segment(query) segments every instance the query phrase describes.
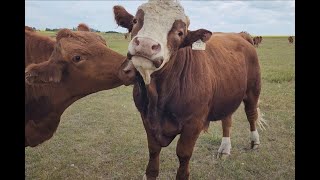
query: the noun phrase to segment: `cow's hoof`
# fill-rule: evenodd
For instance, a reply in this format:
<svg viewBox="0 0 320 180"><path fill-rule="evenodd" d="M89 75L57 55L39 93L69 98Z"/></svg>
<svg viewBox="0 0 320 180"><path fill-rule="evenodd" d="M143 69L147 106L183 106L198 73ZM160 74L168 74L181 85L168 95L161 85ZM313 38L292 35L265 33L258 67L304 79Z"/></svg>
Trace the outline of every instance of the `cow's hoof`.
<svg viewBox="0 0 320 180"><path fill-rule="evenodd" d="M257 142L251 141L251 149L254 150L258 149L260 145L260 144L255 143Z"/></svg>
<svg viewBox="0 0 320 180"><path fill-rule="evenodd" d="M152 177L148 179L146 175L147 174L144 174L143 179L144 180L156 180L157 178L156 177Z"/></svg>

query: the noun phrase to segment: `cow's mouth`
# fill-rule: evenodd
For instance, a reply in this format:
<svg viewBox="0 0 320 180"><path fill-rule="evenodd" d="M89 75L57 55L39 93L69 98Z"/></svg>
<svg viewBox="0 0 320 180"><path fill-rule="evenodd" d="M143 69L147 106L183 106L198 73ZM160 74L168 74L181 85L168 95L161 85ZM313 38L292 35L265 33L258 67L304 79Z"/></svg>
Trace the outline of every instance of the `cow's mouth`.
<svg viewBox="0 0 320 180"><path fill-rule="evenodd" d="M152 59L148 56L142 53L138 52L137 51L134 55L130 54L130 52L127 53L127 57L130 61L131 60L133 56L140 57L141 57L152 62L153 65L157 68L158 68L162 65L163 61L163 57L159 57Z"/></svg>

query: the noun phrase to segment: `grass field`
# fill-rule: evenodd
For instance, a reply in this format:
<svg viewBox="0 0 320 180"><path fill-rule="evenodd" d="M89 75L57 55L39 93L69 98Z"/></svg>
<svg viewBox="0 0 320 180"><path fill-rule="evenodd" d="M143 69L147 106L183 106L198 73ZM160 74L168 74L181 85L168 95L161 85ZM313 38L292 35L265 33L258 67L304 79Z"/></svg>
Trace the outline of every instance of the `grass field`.
<svg viewBox="0 0 320 180"><path fill-rule="evenodd" d="M142 179L148 160L147 140L140 116L133 102L132 93L132 86L124 87L92 94L77 101L66 110L61 118L61 122L53 138L34 148L25 148L25 173L28 180L38 180L48 179L79 180L114 179L118 180L137 179ZM190 178L194 180L262 180L266 179L279 180L290 180L295 179L295 58L294 44L289 45L287 37L264 37L261 45L257 50L262 71L262 90L260 98L260 107L269 125L268 129L264 131L259 130L261 143L260 149L254 151L246 150L249 146L249 124L246 119L242 104L234 115L231 139L232 143L231 156L224 160L216 160L213 156L218 150L222 135L221 122L212 122L207 133L201 133L197 141L191 161ZM160 179L174 179L178 165L175 148L178 137L167 147L162 149L160 156ZM112 49L125 55L128 43L122 34L103 34Z"/></svg>

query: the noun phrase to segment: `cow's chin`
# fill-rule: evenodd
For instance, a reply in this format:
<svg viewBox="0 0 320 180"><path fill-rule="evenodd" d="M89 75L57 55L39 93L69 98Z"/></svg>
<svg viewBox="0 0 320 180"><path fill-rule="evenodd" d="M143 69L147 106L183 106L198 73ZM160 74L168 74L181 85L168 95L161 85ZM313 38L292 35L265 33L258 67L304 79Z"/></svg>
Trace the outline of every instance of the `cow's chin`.
<svg viewBox="0 0 320 180"><path fill-rule="evenodd" d="M135 56L131 56L131 60L133 64L143 78L144 81L146 85L150 84L151 80L151 74L161 68L158 68L161 66L163 62L163 58L150 59L143 56L133 55Z"/></svg>

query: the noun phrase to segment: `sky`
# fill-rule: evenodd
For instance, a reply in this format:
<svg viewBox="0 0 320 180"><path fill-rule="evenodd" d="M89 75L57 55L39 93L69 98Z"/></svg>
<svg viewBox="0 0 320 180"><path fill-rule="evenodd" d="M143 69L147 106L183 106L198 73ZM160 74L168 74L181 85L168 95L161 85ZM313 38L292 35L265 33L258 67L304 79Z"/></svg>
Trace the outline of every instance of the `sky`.
<svg viewBox="0 0 320 180"><path fill-rule="evenodd" d="M201 28L207 29L213 32L237 32L246 31L253 35L295 35L295 0L282 0L278 1L274 0L262 1L260 0L256 1L252 0L236 1L224 0L226 1L205 1L179 0L184 8L186 14L190 19L190 30L195 30ZM113 1L61 1L25 0L25 24L32 27L43 30L46 28L71 28L75 27L80 23L86 23L90 27L104 32L109 31L126 32L126 29L116 25L112 9L113 5L121 5L125 7L129 13L135 15L137 8L147 0L133 1L127 1L123 0Z"/></svg>

